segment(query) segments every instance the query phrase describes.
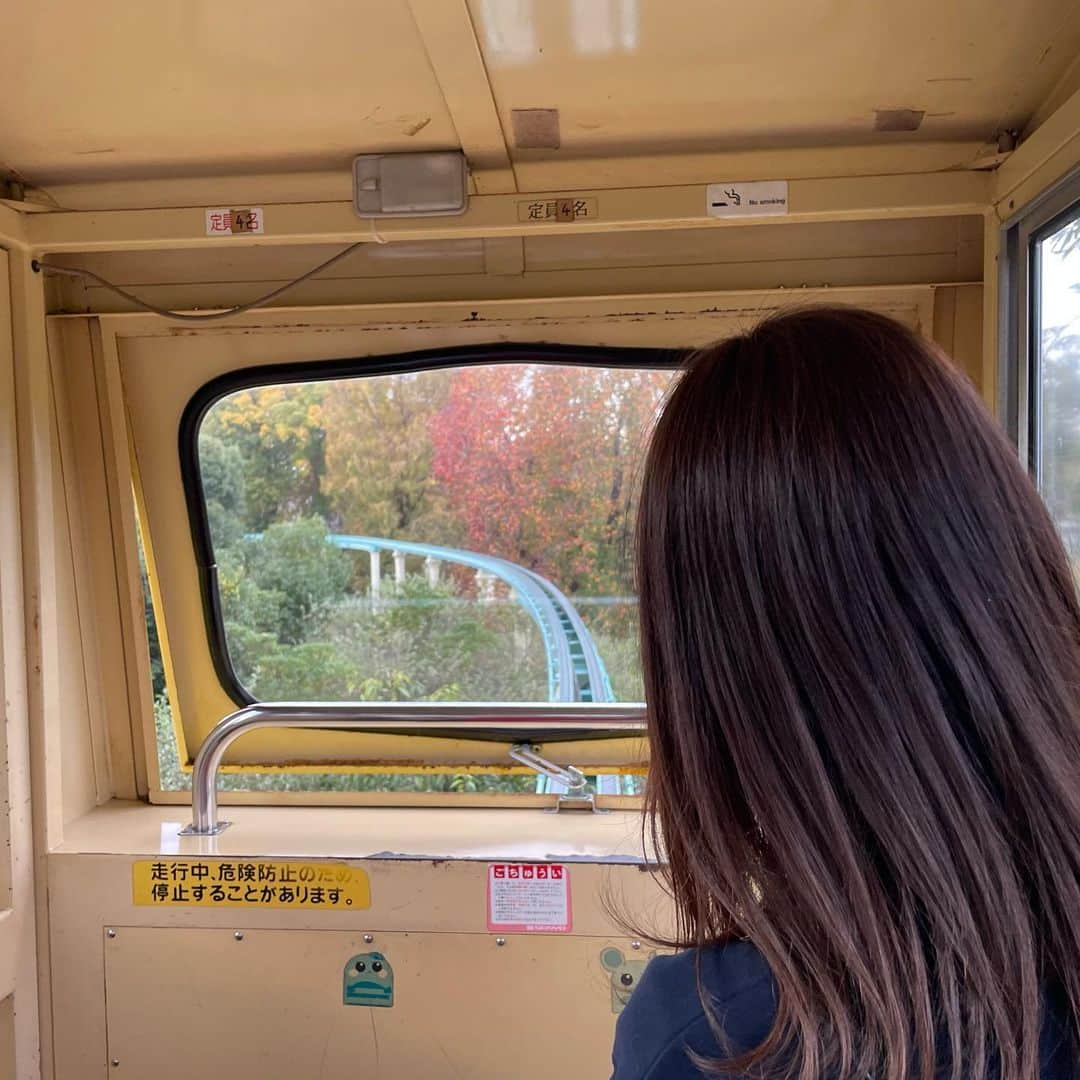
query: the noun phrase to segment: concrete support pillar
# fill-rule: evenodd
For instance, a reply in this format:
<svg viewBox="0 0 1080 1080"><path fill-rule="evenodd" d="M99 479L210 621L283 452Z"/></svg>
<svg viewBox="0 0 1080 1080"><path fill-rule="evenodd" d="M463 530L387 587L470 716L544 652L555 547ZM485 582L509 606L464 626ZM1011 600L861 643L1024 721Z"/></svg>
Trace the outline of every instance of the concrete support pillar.
<svg viewBox="0 0 1080 1080"><path fill-rule="evenodd" d="M482 603L492 603L495 599L495 584L496 578L494 574L486 571L478 570L475 574L479 598Z"/></svg>
<svg viewBox="0 0 1080 1080"><path fill-rule="evenodd" d="M406 577L406 557L404 552L394 550L392 553L394 570L394 579L397 586L403 585Z"/></svg>
<svg viewBox="0 0 1080 1080"><path fill-rule="evenodd" d="M441 560L429 556L424 559L424 568L428 585L433 589L439 584L440 576Z"/></svg>
<svg viewBox="0 0 1080 1080"><path fill-rule="evenodd" d="M381 552L374 550L369 553L370 561L370 586L369 593L371 602L373 609L378 607L381 599Z"/></svg>

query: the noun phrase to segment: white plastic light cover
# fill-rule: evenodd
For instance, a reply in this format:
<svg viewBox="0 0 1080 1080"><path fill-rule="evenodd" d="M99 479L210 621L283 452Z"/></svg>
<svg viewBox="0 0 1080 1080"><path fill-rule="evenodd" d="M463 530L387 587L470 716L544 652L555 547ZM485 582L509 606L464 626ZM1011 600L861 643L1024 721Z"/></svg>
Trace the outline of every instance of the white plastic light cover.
<svg viewBox="0 0 1080 1080"><path fill-rule="evenodd" d="M461 214L467 209L466 163L464 154L459 151L359 155L353 161L354 205L357 215L367 218L402 216L424 217Z"/></svg>

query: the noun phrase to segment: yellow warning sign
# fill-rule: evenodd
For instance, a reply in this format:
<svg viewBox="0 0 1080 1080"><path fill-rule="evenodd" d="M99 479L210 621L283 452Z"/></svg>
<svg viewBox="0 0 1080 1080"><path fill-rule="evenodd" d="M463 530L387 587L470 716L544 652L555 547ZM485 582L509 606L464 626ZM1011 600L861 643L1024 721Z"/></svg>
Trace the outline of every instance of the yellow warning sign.
<svg viewBox="0 0 1080 1080"><path fill-rule="evenodd" d="M132 896L134 905L166 907L185 906L228 908L279 908L341 910L370 908L369 878L365 871L340 863L280 862L206 858L139 860L133 864Z"/></svg>

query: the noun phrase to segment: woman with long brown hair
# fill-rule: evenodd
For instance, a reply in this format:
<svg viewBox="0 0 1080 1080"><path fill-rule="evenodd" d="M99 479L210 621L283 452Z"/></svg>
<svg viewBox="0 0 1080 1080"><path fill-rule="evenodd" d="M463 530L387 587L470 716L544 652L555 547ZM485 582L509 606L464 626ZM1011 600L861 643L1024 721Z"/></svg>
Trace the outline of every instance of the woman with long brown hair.
<svg viewBox="0 0 1080 1080"><path fill-rule="evenodd" d="M619 1020L614 1055L616 1080L721 1075L1028 1080L1074 1076L1080 1004L1080 610L1070 565L1033 485L971 386L937 348L885 316L837 308L785 314L694 356L674 390L655 429L645 469L637 534L642 643L651 751L646 805L677 914L676 954L653 959Z"/></svg>

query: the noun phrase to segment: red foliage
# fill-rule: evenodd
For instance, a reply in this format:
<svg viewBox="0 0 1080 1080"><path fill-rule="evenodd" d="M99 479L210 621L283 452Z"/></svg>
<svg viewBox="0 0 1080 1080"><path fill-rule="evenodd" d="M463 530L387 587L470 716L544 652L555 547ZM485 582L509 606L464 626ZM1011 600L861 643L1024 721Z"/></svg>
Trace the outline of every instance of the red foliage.
<svg viewBox="0 0 1080 1080"><path fill-rule="evenodd" d="M621 370L549 365L508 364L458 370L445 405L433 416L430 426L433 474L445 493L449 510L465 525L469 547L507 558L545 574L567 591L607 590L626 585L625 543L646 429L670 380L670 372Z"/></svg>

